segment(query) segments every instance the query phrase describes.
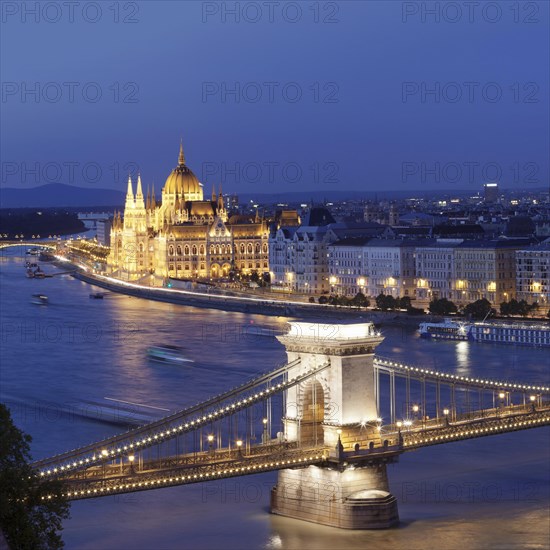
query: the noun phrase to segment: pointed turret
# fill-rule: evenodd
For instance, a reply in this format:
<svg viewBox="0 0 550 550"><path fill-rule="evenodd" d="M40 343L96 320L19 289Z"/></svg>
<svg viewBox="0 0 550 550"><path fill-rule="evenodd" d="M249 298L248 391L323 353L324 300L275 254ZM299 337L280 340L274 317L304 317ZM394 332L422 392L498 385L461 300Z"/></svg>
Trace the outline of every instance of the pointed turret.
<svg viewBox="0 0 550 550"><path fill-rule="evenodd" d="M151 207L153 210L156 208L157 202L156 204L155 190L154 183L152 184L151 203Z"/></svg>
<svg viewBox="0 0 550 550"><path fill-rule="evenodd" d="M135 198L136 208L141 209L145 209L144 198L142 188L142 184L140 174L138 174L137 185L136 196Z"/></svg>
<svg viewBox="0 0 550 550"><path fill-rule="evenodd" d="M185 158L183 148L182 140L180 138L180 149L178 161L179 165L185 165Z"/></svg>
<svg viewBox="0 0 550 550"><path fill-rule="evenodd" d="M137 183L136 198L141 197L143 198L143 195L141 178L140 174L138 174Z"/></svg>
<svg viewBox="0 0 550 550"><path fill-rule="evenodd" d="M220 183L219 189L218 200L218 204L217 206L220 211L224 209L224 204L222 192L222 187Z"/></svg>
<svg viewBox="0 0 550 550"><path fill-rule="evenodd" d="M212 193L211 200L212 202L216 202L217 198L214 185L212 187Z"/></svg>
<svg viewBox="0 0 550 550"><path fill-rule="evenodd" d="M147 211L151 210L150 190L149 186L147 186L147 187L147 191L146 200L145 206Z"/></svg>
<svg viewBox="0 0 550 550"><path fill-rule="evenodd" d="M259 215L258 208L256 208L255 219L255 223L260 223L260 219Z"/></svg>
<svg viewBox="0 0 550 550"><path fill-rule="evenodd" d="M131 175L129 175L128 180L127 192L126 199L126 208L134 208L135 205L134 198L132 183Z"/></svg>
<svg viewBox="0 0 550 550"><path fill-rule="evenodd" d="M129 174L128 178L127 193L126 197L127 199L130 198L133 200L134 200L133 188L132 184L131 175Z"/></svg>

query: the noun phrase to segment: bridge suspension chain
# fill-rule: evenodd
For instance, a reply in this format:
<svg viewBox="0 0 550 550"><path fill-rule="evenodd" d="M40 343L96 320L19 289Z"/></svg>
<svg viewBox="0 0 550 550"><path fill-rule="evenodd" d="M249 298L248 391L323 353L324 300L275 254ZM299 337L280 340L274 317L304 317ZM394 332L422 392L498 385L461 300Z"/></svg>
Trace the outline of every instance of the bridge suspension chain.
<svg viewBox="0 0 550 550"><path fill-rule="evenodd" d="M145 425L111 437L44 459L33 462L32 466L37 469L43 469L63 461L76 458L87 453L93 453L99 447L103 448L113 446L120 442L126 441L130 435L148 434L156 431L165 431L172 423L180 421L206 408L231 398L241 393L255 388L280 375L290 368L297 366L300 362L300 358L290 363L281 365L270 371L248 381L227 391L211 397L204 401Z"/></svg>
<svg viewBox="0 0 550 550"><path fill-rule="evenodd" d="M60 463L56 466L52 465L47 469L43 469L39 471L41 477L63 475L70 472L91 467L121 457L125 455L151 447L174 438L179 435L195 431L207 425L251 406L304 381L330 366L328 362L310 369L306 372L292 378L269 387L261 391L225 406L215 409L211 412L203 414L188 422L182 423L162 431L150 432L139 439L135 438L133 430L126 434L126 445L119 441L119 447L103 448L99 452L97 443L94 447L95 451L92 455L84 456L80 454L78 460L74 459L70 462ZM144 430L138 430L142 435Z"/></svg>

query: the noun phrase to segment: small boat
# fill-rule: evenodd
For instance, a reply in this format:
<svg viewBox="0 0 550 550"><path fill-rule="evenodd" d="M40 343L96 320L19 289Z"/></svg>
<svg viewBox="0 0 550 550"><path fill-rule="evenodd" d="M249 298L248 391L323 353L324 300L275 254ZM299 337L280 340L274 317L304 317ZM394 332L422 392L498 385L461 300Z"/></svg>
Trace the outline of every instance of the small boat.
<svg viewBox="0 0 550 550"><path fill-rule="evenodd" d="M161 346L152 346L147 349L147 355L150 360L154 362L174 364L193 363L194 361L186 357L184 348L170 345L165 345Z"/></svg>
<svg viewBox="0 0 550 550"><path fill-rule="evenodd" d="M49 303L49 299L46 295L40 294L33 294L32 297L31 303L35 304L36 305L46 305Z"/></svg>
<svg viewBox="0 0 550 550"><path fill-rule="evenodd" d="M91 293L89 296L90 299L102 299L104 298L104 294L99 292L95 293Z"/></svg>

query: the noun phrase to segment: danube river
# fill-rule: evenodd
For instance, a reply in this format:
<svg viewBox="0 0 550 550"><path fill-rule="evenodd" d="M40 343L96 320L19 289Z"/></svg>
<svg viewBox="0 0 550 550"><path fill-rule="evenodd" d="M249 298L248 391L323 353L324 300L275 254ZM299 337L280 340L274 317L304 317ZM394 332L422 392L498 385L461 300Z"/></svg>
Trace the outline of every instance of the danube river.
<svg viewBox="0 0 550 550"><path fill-rule="evenodd" d="M68 549L244 549L253 548L326 549L515 548L547 548L550 532L548 517L550 498L550 428L541 428L430 448L406 454L388 470L392 491L399 500L401 527L387 531L347 532L268 514L269 491L277 479L273 473L73 503L63 535ZM11 404L16 423L33 437L32 456L39 459L122 431L120 427L61 413L55 405L105 401L105 397L171 410L179 409L240 383L260 371L269 370L286 359L283 348L274 338L252 336L250 326L282 329L287 319L192 308L143 300L112 294L99 301L88 299L94 288L65 274L44 280L26 279L20 249L4 252L0 266L1 336L0 376L2 401ZM379 349L380 354L462 375L549 383L550 353L541 350L478 344L422 341L413 330L384 329L385 340ZM145 348L156 343L186 346L195 362L189 369L148 363ZM32 305L31 294L40 292L49 296L49 306ZM60 271L48 263L43 270L52 273Z"/></svg>

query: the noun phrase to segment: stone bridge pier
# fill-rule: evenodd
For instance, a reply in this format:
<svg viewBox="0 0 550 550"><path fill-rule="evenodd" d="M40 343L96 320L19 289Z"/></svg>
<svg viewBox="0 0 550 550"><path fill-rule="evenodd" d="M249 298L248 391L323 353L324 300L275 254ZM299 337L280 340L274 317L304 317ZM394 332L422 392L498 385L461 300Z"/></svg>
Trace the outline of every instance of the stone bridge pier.
<svg viewBox="0 0 550 550"><path fill-rule="evenodd" d="M351 529L366 529L387 528L398 523L397 500L389 492L386 464L397 459L398 452L373 452L372 447L383 448L377 425L378 414L375 395L374 352L383 339L371 323L336 325L293 322L288 333L277 338L286 348L289 364L300 357L300 363L288 371L289 378L323 364L330 363L328 367L298 386L288 390L286 397L285 437L289 441L298 441L301 446L328 446L331 450L322 466L282 470L278 473L278 482L271 495L271 509L272 513L335 527Z"/></svg>

